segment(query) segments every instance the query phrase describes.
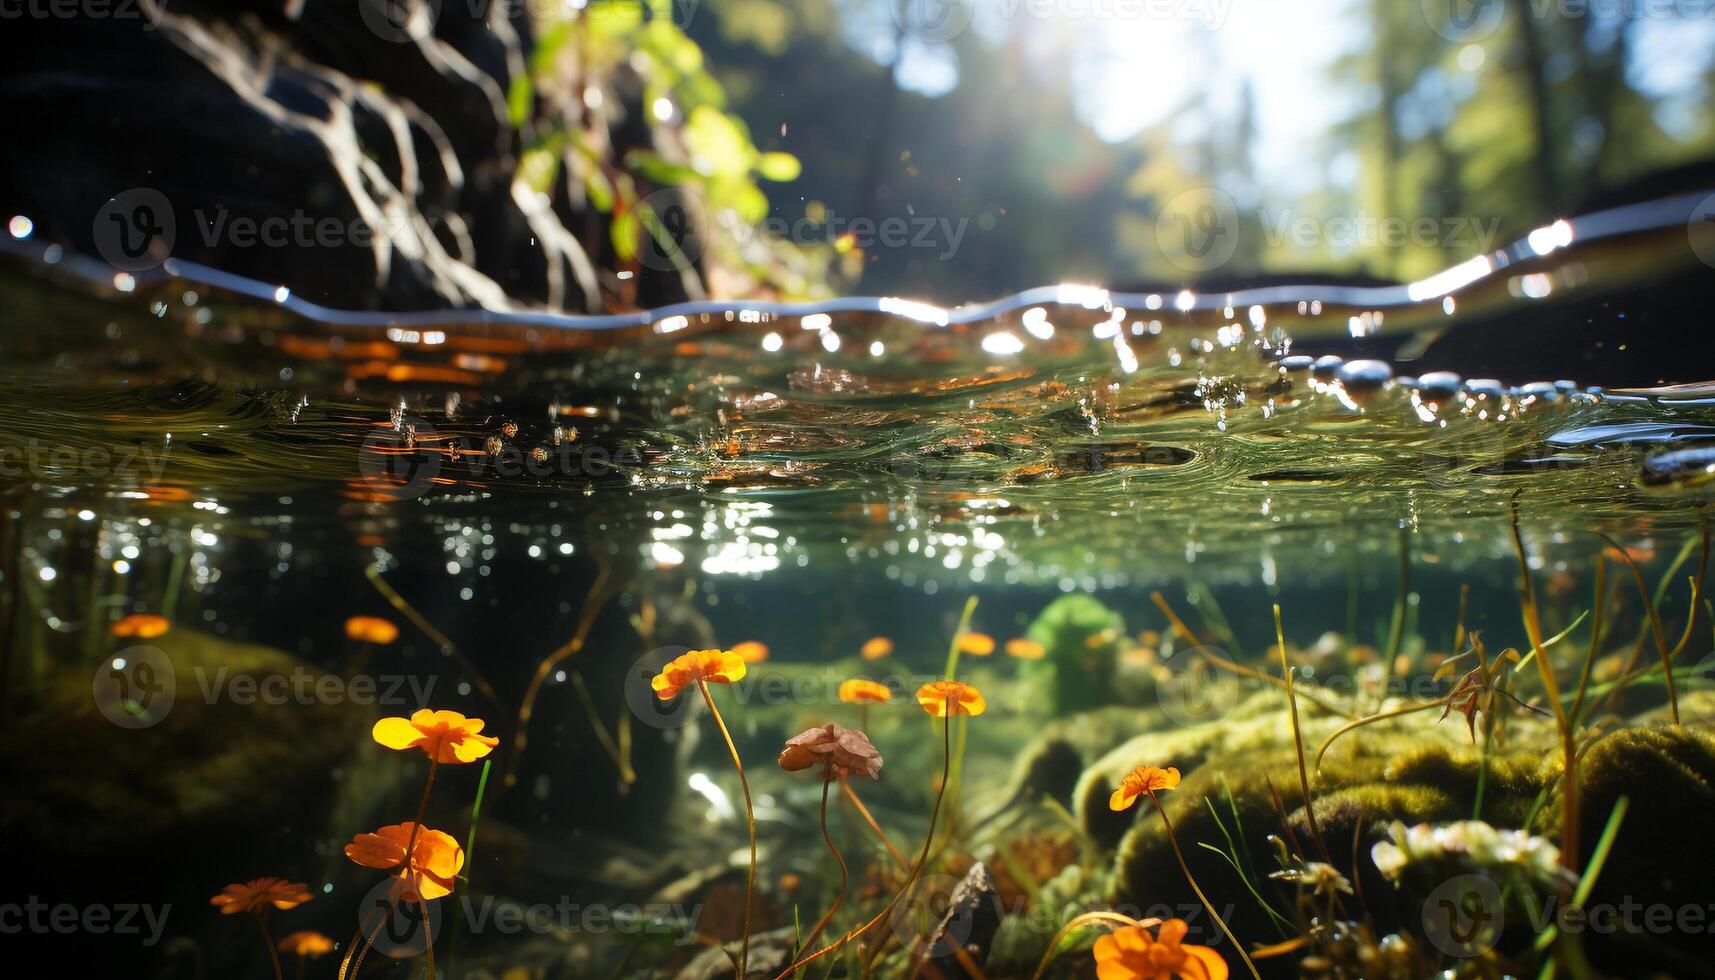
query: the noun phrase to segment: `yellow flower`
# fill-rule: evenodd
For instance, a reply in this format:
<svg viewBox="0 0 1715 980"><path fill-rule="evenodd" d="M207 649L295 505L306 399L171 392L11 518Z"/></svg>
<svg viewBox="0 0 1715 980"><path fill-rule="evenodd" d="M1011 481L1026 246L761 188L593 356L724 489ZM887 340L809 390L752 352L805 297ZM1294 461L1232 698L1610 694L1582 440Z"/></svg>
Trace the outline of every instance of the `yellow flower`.
<svg viewBox="0 0 1715 980"><path fill-rule="evenodd" d="M344 849L345 854L357 864L367 867L388 870L398 869L397 878L406 879L413 894L426 900L440 898L451 893L457 875L464 863L463 851L454 838L443 832L425 827L418 830L414 844L411 839L414 822L381 827L374 833L356 835ZM407 845L412 849L410 868L405 867Z"/></svg>
<svg viewBox="0 0 1715 980"><path fill-rule="evenodd" d="M161 636L169 630L170 624L166 618L152 614L131 614L112 624L109 628L110 635L120 638L136 638L147 639Z"/></svg>
<svg viewBox="0 0 1715 980"><path fill-rule="evenodd" d="M1180 945L1189 928L1182 919L1169 919L1160 925L1156 936L1152 937L1143 926L1129 926L1098 938L1093 949L1099 980L1172 980L1179 977L1188 980L1226 980L1229 974L1227 963L1212 948L1195 945Z"/></svg>
<svg viewBox="0 0 1715 980"><path fill-rule="evenodd" d="M316 931L299 931L286 936L278 944L278 948L283 952L306 958L316 958L334 950L334 941L329 937Z"/></svg>
<svg viewBox="0 0 1715 980"><path fill-rule="evenodd" d="M851 703L879 703L891 700L891 691L885 685L865 679L850 679L841 683L837 691L837 696L841 701Z"/></svg>
<svg viewBox="0 0 1715 980"><path fill-rule="evenodd" d="M1008 656L1018 659L1029 660L1038 660L1044 658L1046 651L1042 643L1026 638L1014 638L1008 640L1005 645L1005 651Z"/></svg>
<svg viewBox="0 0 1715 980"><path fill-rule="evenodd" d="M482 719L468 718L458 712L426 709L417 710L409 719L398 717L383 718L375 724L371 733L375 741L385 747L396 750L419 748L440 763L469 763L488 755L498 744L498 738L480 735L485 723Z"/></svg>
<svg viewBox="0 0 1715 980"><path fill-rule="evenodd" d="M874 636L865 642L860 649L860 655L862 659L871 661L881 659L893 653L894 645L890 638L883 636Z"/></svg>
<svg viewBox="0 0 1715 980"><path fill-rule="evenodd" d="M988 656L994 652L996 644L992 636L978 632L968 632L960 635L957 640L957 646L960 652L976 656Z"/></svg>
<svg viewBox="0 0 1715 980"><path fill-rule="evenodd" d="M1139 766L1123 777L1121 785L1110 797L1110 809L1117 812L1129 809L1139 796L1147 794L1152 797L1156 791L1176 788L1180 784L1181 776L1180 771L1173 767Z"/></svg>
<svg viewBox="0 0 1715 980"><path fill-rule="evenodd" d="M210 904L220 908L223 914L236 914L242 912L262 910L269 905L282 910L290 909L310 900L311 894L303 883L293 883L277 876L268 876L241 883L230 884L224 887L221 893L210 899Z"/></svg>
<svg viewBox="0 0 1715 980"><path fill-rule="evenodd" d="M745 641L734 646L730 652L738 655L746 665L752 665L766 661L769 657L769 648L764 644L757 641Z"/></svg>
<svg viewBox="0 0 1715 980"><path fill-rule="evenodd" d="M961 715L976 716L986 711L986 701L980 692L972 686L954 680L942 680L926 684L919 688L917 698L924 710L933 717L942 718Z"/></svg>
<svg viewBox="0 0 1715 980"><path fill-rule="evenodd" d="M370 616L352 616L345 621L345 633L348 638L380 645L392 643L397 637L398 631L396 625L386 619Z"/></svg>
<svg viewBox="0 0 1715 980"><path fill-rule="evenodd" d="M673 659L652 679L651 685L659 700L666 701L675 698L687 687L702 682L732 684L743 678L747 670L744 660L740 655L731 651L709 649L692 651Z"/></svg>

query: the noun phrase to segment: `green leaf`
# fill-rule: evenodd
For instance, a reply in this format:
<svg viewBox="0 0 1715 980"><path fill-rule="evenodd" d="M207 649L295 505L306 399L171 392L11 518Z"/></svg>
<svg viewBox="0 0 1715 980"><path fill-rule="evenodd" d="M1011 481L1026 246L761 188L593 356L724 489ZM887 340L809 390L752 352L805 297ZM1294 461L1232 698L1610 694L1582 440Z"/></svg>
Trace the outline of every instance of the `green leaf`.
<svg viewBox="0 0 1715 980"><path fill-rule="evenodd" d="M621 261L629 261L635 257L639 236L639 227L635 210L627 210L616 214L610 228L610 238L616 254Z"/></svg>
<svg viewBox="0 0 1715 980"><path fill-rule="evenodd" d="M706 105L696 107L691 111L685 134L686 144L692 155L693 165L697 170L710 176L738 176L749 172L755 151L747 135L736 120L717 109Z"/></svg>
<svg viewBox="0 0 1715 980"><path fill-rule="evenodd" d="M798 159L791 154L782 152L770 152L762 154L757 170L767 180L781 182L796 180L801 173L801 165Z"/></svg>
<svg viewBox="0 0 1715 980"><path fill-rule="evenodd" d="M508 114L511 126L515 129L521 128L529 116L533 98L533 85L527 73L520 73L512 78L507 96Z"/></svg>

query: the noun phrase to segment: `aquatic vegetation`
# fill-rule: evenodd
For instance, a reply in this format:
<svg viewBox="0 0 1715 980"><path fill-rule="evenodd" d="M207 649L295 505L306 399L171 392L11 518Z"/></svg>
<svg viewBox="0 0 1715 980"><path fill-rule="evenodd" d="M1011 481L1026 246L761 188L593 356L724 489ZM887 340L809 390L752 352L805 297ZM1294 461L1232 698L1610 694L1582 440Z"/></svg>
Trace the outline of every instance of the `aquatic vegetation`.
<svg viewBox="0 0 1715 980"><path fill-rule="evenodd" d="M904 882L878 914L832 943L790 964L776 979L783 980L808 964L843 947L887 919L897 905L911 893L929 859L937 826L950 779L953 758L951 738L952 718L981 715L986 708L986 700L975 687L955 680L945 679L924 684L917 693L918 703L930 717L942 719L943 763L942 772L923 845ZM868 962L872 962L881 947L871 946ZM966 609L967 618L972 607L968 602Z"/></svg>
<svg viewBox="0 0 1715 980"><path fill-rule="evenodd" d="M823 779L820 810L820 824L824 840L839 869L839 883L833 903L798 945L799 949L812 947L843 904L849 877L847 864L829 833L827 822L827 806L830 786L836 781L842 782L854 774L868 775L872 780L879 779L883 759L864 733L831 723L820 727L809 729L787 740L777 762L784 771L793 772L820 765Z"/></svg>
<svg viewBox="0 0 1715 980"><path fill-rule="evenodd" d="M276 946L281 952L297 956L302 960L318 958L334 950L334 940L324 934L314 931L298 931L283 937ZM300 961L300 974L303 965Z"/></svg>
<svg viewBox="0 0 1715 980"><path fill-rule="evenodd" d="M891 655L894 651L894 645L892 640L884 636L874 636L864 642L860 649L860 657L867 661L879 660Z"/></svg>
<svg viewBox="0 0 1715 980"><path fill-rule="evenodd" d="M452 893L457 876L465 862L464 850L450 834L412 822L381 827L372 833L357 834L344 848L345 855L355 863L365 867L398 872L395 876L406 883L405 899L410 901L438 899Z"/></svg>
<svg viewBox="0 0 1715 980"><path fill-rule="evenodd" d="M486 722L455 711L422 708L408 717L383 717L372 726L371 736L378 745L397 751L422 750L430 764L415 818L408 823L385 826L372 833L356 835L343 850L349 859L366 867L395 871L403 887L367 932L361 924L341 964L338 977L357 976L365 956L400 900L424 906L429 901L451 894L466 855L452 836L422 825L440 764L464 765L487 757L498 745L498 738L481 734ZM432 978L434 971L434 936L426 936L427 969ZM487 765L482 774L486 785Z"/></svg>
<svg viewBox="0 0 1715 980"><path fill-rule="evenodd" d="M1224 980L1228 975L1227 963L1210 947L1181 943L1189 928L1182 919L1170 919L1161 923L1152 937L1144 926L1125 926L1096 939L1093 951L1099 980Z"/></svg>
<svg viewBox="0 0 1715 980"><path fill-rule="evenodd" d="M1017 636L1006 641L1004 648L1006 655L1015 659L1031 661L1042 659L1046 654L1046 647L1041 643L1032 639Z"/></svg>
<svg viewBox="0 0 1715 980"><path fill-rule="evenodd" d="M473 762L489 754L498 744L498 738L481 734L485 724L482 719L467 718L459 712L424 708L414 713L410 718L392 717L382 719L375 724L372 733L374 740L382 746L399 751L419 748L436 763L460 764Z"/></svg>
<svg viewBox="0 0 1715 980"><path fill-rule="evenodd" d="M1180 772L1174 767L1139 766L1127 775L1109 802L1110 810L1119 811L1129 809L1140 796L1147 796L1161 818L1167 839L1190 886L1211 917L1233 945L1237 953L1254 977L1260 978L1255 967L1238 941L1195 880L1185 860L1164 807L1156 796L1157 792L1175 788L1180 784Z"/></svg>
<svg viewBox="0 0 1715 980"><path fill-rule="evenodd" d="M754 665L767 661L769 657L769 648L764 644L758 641L744 641L732 646L731 652L737 654L746 665Z"/></svg>
<svg viewBox="0 0 1715 980"><path fill-rule="evenodd" d="M916 695L918 701L925 711L935 718L948 718L962 716L975 716L983 714L986 709L986 699L975 687L958 681L943 680L927 683L920 687Z"/></svg>
<svg viewBox="0 0 1715 980"><path fill-rule="evenodd" d="M746 977L754 902L754 889L757 865L756 828L751 791L737 747L709 689L709 683L734 684L746 675L746 666L742 657L731 651L705 649L687 652L666 664L651 680L651 687L658 699L668 701L678 697L687 686L695 685L701 694L725 742L739 779L745 806L749 852L742 923L741 951L736 963L736 976Z"/></svg>
<svg viewBox="0 0 1715 980"><path fill-rule="evenodd" d="M976 656L990 656L996 648L996 643L993 637L985 633L977 632L964 632L959 635L956 641L957 647L960 653Z"/></svg>
<svg viewBox="0 0 1715 980"><path fill-rule="evenodd" d="M363 615L348 617L344 625L345 635L352 640L378 645L389 645L397 639L398 627L390 621L379 617Z"/></svg>
<svg viewBox="0 0 1715 980"><path fill-rule="evenodd" d="M794 772L818 765L823 766L829 779L844 779L856 774L878 780L883 759L864 732L830 723L803 732L787 740L778 760L783 771Z"/></svg>
<svg viewBox="0 0 1715 980"><path fill-rule="evenodd" d="M1113 680L1119 637L1124 634L1124 618L1093 597L1076 593L1058 598L1044 608L1028 628L1026 640L1041 654L1024 658L1024 676L1049 712L1059 716L1088 710L1113 701Z"/></svg>
<svg viewBox="0 0 1715 980"><path fill-rule="evenodd" d="M109 635L118 638L150 639L158 637L169 631L171 623L161 615L137 613L128 615L109 626Z"/></svg>
<svg viewBox="0 0 1715 980"><path fill-rule="evenodd" d="M210 904L220 909L223 915L248 913L256 925L269 956L276 980L282 980L281 966L277 950L267 927L267 917L270 909L289 910L310 900L312 895L304 884L291 882L279 877L270 876L225 886L220 893L210 899Z"/></svg>
<svg viewBox="0 0 1715 980"><path fill-rule="evenodd" d="M842 702L860 704L889 702L892 697L892 692L886 685L865 679L854 678L842 682L837 690L837 696Z"/></svg>
<svg viewBox="0 0 1715 980"><path fill-rule="evenodd" d="M1378 842L1371 848L1371 857L1378 870L1390 880L1398 881L1409 866L1431 863L1452 862L1488 869L1507 867L1517 869L1540 884L1554 888L1565 880L1566 872L1560 866L1560 849L1548 841L1521 830L1500 830L1483 821L1470 820L1439 825L1419 824L1408 828L1397 820L1389 826L1389 840Z"/></svg>

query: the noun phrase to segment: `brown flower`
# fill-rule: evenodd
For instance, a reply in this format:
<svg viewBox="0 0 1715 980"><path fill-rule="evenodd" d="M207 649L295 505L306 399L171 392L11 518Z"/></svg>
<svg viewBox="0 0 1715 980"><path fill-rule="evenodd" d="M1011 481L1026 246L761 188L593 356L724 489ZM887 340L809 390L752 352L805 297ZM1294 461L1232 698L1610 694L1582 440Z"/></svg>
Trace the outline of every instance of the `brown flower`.
<svg viewBox="0 0 1715 980"><path fill-rule="evenodd" d="M832 774L842 778L857 774L867 775L873 779L878 779L883 760L864 732L830 723L819 727L809 729L788 740L778 759L781 768L787 771L798 771L816 765L826 765Z"/></svg>

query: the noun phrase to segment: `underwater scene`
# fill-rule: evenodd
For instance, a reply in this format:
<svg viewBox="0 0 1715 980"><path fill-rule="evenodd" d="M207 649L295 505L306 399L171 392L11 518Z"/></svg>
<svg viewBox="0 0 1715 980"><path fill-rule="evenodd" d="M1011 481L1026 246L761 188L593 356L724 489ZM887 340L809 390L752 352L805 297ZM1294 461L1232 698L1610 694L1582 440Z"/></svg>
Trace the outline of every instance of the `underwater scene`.
<svg viewBox="0 0 1715 980"><path fill-rule="evenodd" d="M0 25L0 88L16 138L0 156L0 932L12 970L138 980L860 980L1715 977L1715 601L1707 596L1715 483L1715 169L1715 38L1706 12L1479 3L1273 7L976 4L319 2L162 3L25 5ZM1336 120L1289 91L1294 68L1252 64L1259 35L1289 46L1337 25L1356 52L1315 70L1385 93ZM1165 58L1180 44L1246 76L1238 104L1211 80L1170 96L1062 73ZM1344 144L1302 173L1268 147L1282 116ZM1175 125L1233 115L1257 131L1186 137ZM1171 6L1225 19L1162 39ZM1296 217L1264 208L1303 177ZM1331 218L1385 199L1378 225ZM1154 98L1172 118L1124 116Z"/></svg>

